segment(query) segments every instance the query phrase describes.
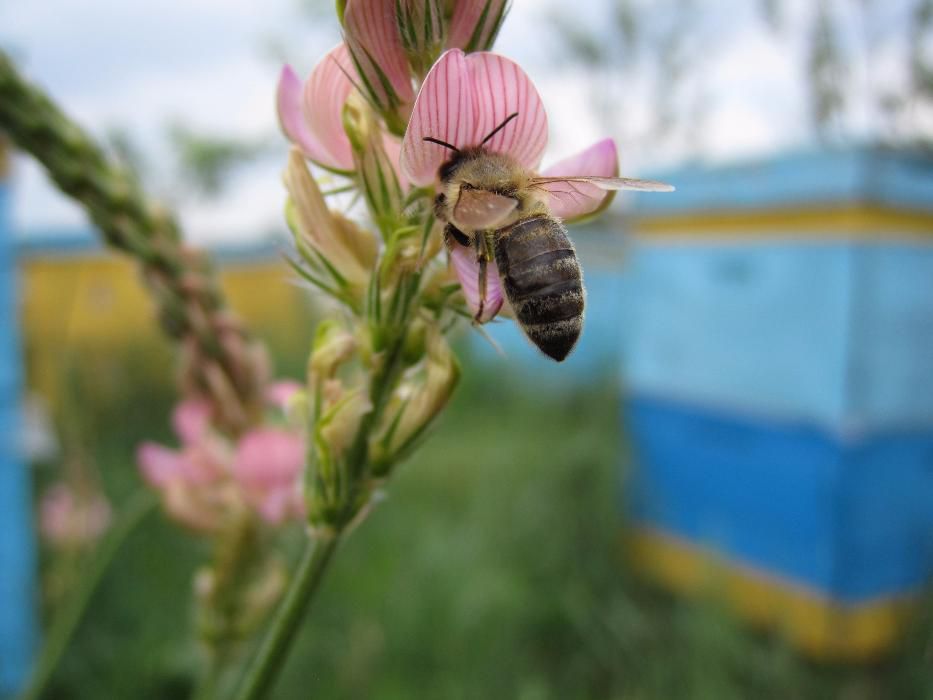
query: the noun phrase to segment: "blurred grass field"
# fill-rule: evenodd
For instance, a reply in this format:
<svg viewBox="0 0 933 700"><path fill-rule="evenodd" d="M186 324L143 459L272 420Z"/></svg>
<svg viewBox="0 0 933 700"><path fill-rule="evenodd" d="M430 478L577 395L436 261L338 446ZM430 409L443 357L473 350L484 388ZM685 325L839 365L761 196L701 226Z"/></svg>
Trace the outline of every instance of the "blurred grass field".
<svg viewBox="0 0 933 700"><path fill-rule="evenodd" d="M922 608L903 643L889 658L868 667L822 666L800 658L777 637L749 631L716 603L676 599L634 578L619 555L620 477L626 447L620 435L617 384L548 393L467 361L464 385L423 450L392 481L387 498L342 548L291 656L273 697L408 700L412 698L542 700L792 698L933 699L933 604ZM190 579L207 548L155 513L126 542L101 585L46 697L58 699L98 698L185 699L192 686L197 651L190 637ZM166 420L171 403L168 354L143 349L69 377L67 410L58 418L102 471L107 492L117 508L140 486L132 454L141 439L173 440ZM278 363L285 373L300 376L301 358ZM40 482L54 477L52 465L38 465Z"/></svg>

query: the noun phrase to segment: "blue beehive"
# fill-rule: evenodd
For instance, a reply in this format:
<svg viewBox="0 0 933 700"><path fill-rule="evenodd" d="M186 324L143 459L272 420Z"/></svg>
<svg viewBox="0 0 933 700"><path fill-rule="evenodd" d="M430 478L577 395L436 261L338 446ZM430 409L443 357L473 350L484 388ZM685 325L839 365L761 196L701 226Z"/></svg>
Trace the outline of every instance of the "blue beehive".
<svg viewBox="0 0 933 700"><path fill-rule="evenodd" d="M21 377L15 302L16 291L13 241L9 223L9 194L5 176L4 144L0 141L0 563L0 647L0 697L17 689L24 678L35 645L34 596L34 559L28 474L19 447L18 413Z"/></svg>
<svg viewBox="0 0 933 700"><path fill-rule="evenodd" d="M688 590L716 584L747 616L783 627L803 648L826 657L864 657L883 650L895 636L904 605L933 575L933 160L866 147L847 151L808 153L714 169L690 169L661 176L678 187L676 196L636 199L635 235L623 297L629 308L623 346L627 425L632 435L637 466L626 490L635 527L629 541L638 565L675 588Z"/></svg>

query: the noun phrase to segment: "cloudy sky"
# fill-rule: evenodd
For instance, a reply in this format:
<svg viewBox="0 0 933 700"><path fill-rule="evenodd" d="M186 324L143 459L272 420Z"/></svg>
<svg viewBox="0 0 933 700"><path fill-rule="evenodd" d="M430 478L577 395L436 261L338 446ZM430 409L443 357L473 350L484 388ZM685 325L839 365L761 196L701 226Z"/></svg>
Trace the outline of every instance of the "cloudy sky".
<svg viewBox="0 0 933 700"><path fill-rule="evenodd" d="M179 208L190 237L200 242L249 239L281 228L282 189L279 176L287 147L277 132L273 96L278 69L285 58L304 74L339 38L336 22L326 11L314 19L299 11L298 0L168 0L154 4L121 0L0 0L0 47L12 52L28 76L48 90L74 118L100 136L118 128L130 134L145 156L153 188ZM568 66L555 42L553 14L570 10L576 22L595 27L605 18L606 0L575 0L571 9L564 1L516 0L496 48L522 63L535 81L549 112L552 133L549 157L558 158L600 137L607 128L622 142L624 174L653 173L688 159L723 160L766 154L811 143L806 92L803 79L803 38L795 39L795 22L803 27L809 2L789 1L784 40L778 41L762 19L758 0L735 2L703 0L698 5L715 9L695 28L691 59L699 62L677 105L686 115L698 114L695 129L684 127L680 137L653 144L649 127L658 84L651 72L633 69L609 76ZM270 142L269 155L236 173L222 196L209 201L186 194L169 155L167 125L178 120L198 131ZM25 158L16 160L14 220L19 231L82 225L82 213L49 186L40 168ZM870 66L854 66L853 91L869 90L872 83L903 81L903 46L879 42ZM856 101L847 118L854 133L871 133L873 115ZM613 95L609 110L595 108L592 97L601 93ZM655 6L673 8L676 4L661 2ZM904 23L895 12L888 20Z"/></svg>

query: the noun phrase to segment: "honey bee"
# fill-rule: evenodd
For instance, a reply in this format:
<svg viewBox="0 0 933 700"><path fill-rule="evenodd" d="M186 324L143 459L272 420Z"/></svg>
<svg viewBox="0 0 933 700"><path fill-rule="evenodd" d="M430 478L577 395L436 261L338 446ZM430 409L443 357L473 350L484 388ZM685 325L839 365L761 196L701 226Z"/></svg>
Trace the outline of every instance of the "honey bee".
<svg viewBox="0 0 933 700"><path fill-rule="evenodd" d="M585 302L582 271L572 243L562 222L551 213L548 203L549 192L541 186L547 183L566 183L569 189L565 194L586 196L579 186L609 190L671 191L672 187L658 182L626 178L581 176L540 177L529 171L509 155L490 151L484 145L519 115L513 112L476 146L459 149L432 136L423 139L450 149L454 155L439 168L440 191L434 200L435 216L445 224L444 238L449 250L456 243L474 249L478 266L479 309L473 320L480 322L484 312L488 264L495 261L505 295L523 332L544 354L558 362L564 360L576 344L582 330Z"/></svg>

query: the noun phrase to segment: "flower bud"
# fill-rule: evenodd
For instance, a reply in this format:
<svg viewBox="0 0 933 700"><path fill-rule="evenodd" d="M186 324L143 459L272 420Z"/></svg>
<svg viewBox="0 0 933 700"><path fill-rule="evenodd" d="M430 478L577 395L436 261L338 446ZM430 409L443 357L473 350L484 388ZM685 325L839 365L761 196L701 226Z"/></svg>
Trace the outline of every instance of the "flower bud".
<svg viewBox="0 0 933 700"><path fill-rule="evenodd" d="M381 114L389 131L400 136L404 134L414 96L414 91L409 68L396 23L397 13L396 0L348 0L343 15L344 38L359 79L359 87L365 93L367 101Z"/></svg>
<svg viewBox="0 0 933 700"><path fill-rule="evenodd" d="M363 391L359 390L347 394L321 417L317 425L318 445L326 450L330 459L336 462L341 459L354 438L359 427L361 418L372 410L372 405Z"/></svg>
<svg viewBox="0 0 933 700"><path fill-rule="evenodd" d="M316 386L320 381L330 379L341 364L351 357L356 346L355 338L345 329L341 323L333 319L325 319L318 324L312 346L312 351L308 366L309 382L312 386Z"/></svg>
<svg viewBox="0 0 933 700"><path fill-rule="evenodd" d="M379 253L379 243L375 236L338 212L333 212L334 223L341 238L351 252L366 269L371 269L375 263Z"/></svg>
<svg viewBox="0 0 933 700"><path fill-rule="evenodd" d="M395 168L386 151L383 134L378 124L374 113L359 94L350 96L344 109L344 127L353 148L355 167L359 181L359 186L374 220L386 240L403 216L403 194Z"/></svg>
<svg viewBox="0 0 933 700"><path fill-rule="evenodd" d="M396 5L395 15L403 49L407 57L410 69L420 80L424 77L439 55L444 45L444 24L445 4L444 0L400 0Z"/></svg>
<svg viewBox="0 0 933 700"><path fill-rule="evenodd" d="M381 436L373 450L374 472L375 476L384 476L396 462L407 455L435 418L444 408L459 380L460 374L459 364L441 333L435 327L429 327L427 339L427 353L419 376L403 382L396 391L386 415L387 420Z"/></svg>
<svg viewBox="0 0 933 700"><path fill-rule="evenodd" d="M333 283L344 288L349 287L355 295L361 294L368 284L370 271L364 260L357 256L366 249L358 240L361 234L356 231L348 232L348 227L337 224L334 217L327 207L320 189L311 174L300 151L292 149L285 174L285 182L290 198L286 211L286 218L295 237L296 246L308 264L317 269L323 269L331 276Z"/></svg>
<svg viewBox="0 0 933 700"><path fill-rule="evenodd" d="M447 48L461 48L467 53L477 51L488 51L494 43L509 8L509 0L457 0L451 17L447 44Z"/></svg>
<svg viewBox="0 0 933 700"><path fill-rule="evenodd" d="M110 505L100 492L88 489L84 492L77 491L65 482L58 482L47 490L42 496L39 507L39 518L40 532L45 540L54 547L62 549L75 549L92 544L105 532L110 523L111 517Z"/></svg>

